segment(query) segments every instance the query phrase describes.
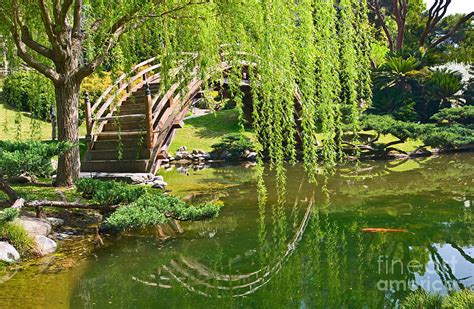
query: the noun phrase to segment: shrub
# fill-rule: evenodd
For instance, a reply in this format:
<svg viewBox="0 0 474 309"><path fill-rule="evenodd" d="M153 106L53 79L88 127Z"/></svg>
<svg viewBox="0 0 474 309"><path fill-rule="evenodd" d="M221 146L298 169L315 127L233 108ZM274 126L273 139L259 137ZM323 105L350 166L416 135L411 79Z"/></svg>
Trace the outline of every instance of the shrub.
<svg viewBox="0 0 474 309"><path fill-rule="evenodd" d="M7 208L1 211L0 212L0 225L4 224L7 222L13 221L13 220L19 216L19 210L16 208Z"/></svg>
<svg viewBox="0 0 474 309"><path fill-rule="evenodd" d="M413 309L426 308L435 309L442 308L443 298L440 294L430 294L424 290L421 289L416 291L409 294L401 304L400 308L409 309Z"/></svg>
<svg viewBox="0 0 474 309"><path fill-rule="evenodd" d="M456 123L468 125L470 124L474 124L474 105L470 106L466 106L451 108L446 108L441 110L430 118L434 121L441 123L445 122L450 123Z"/></svg>
<svg viewBox="0 0 474 309"><path fill-rule="evenodd" d="M419 289L408 294L408 296L400 303L400 308L407 309L414 309L425 308L429 309L446 308L469 309L474 307L474 292L470 290L466 289L461 290L453 292L448 295L444 296L444 297L438 294L431 294L422 289Z"/></svg>
<svg viewBox="0 0 474 309"><path fill-rule="evenodd" d="M33 176L44 177L50 176L52 174L53 170L51 163L51 158L55 156L59 155L69 148L70 148L70 144L63 142L48 142L50 143L34 141L0 141L0 176L4 175L8 177L17 176L21 174L26 173Z"/></svg>
<svg viewBox="0 0 474 309"><path fill-rule="evenodd" d="M443 307L445 308L468 309L474 308L474 292L470 290L464 289L463 290L457 291L454 292L444 299L443 303Z"/></svg>
<svg viewBox="0 0 474 309"><path fill-rule="evenodd" d="M448 126L444 125L428 124L420 124L395 120L389 116L367 115L363 117L363 127L367 130L374 130L382 134L391 134L403 141L409 138L418 139L422 140L427 146L438 147L457 147L474 143L474 129L469 126L465 126L458 124L453 124Z"/></svg>
<svg viewBox="0 0 474 309"><path fill-rule="evenodd" d="M465 145L474 144L474 129L464 126L458 124L447 126L439 126L431 124L423 125L423 129L419 137L427 146L438 147L443 147L448 148L457 147Z"/></svg>
<svg viewBox="0 0 474 309"><path fill-rule="evenodd" d="M115 181L103 181L95 179L87 179L83 178L76 181L77 190L82 193L84 197L95 200L97 202L103 205L116 205L126 203L130 203L136 201L138 198L146 193L146 189L142 187L130 185L123 182Z"/></svg>
<svg viewBox="0 0 474 309"><path fill-rule="evenodd" d="M212 145L213 153L220 154L227 150L231 155L233 159L238 159L246 149L247 150L253 149L254 146L251 140L247 137L240 133L232 133L224 135L221 139L221 142Z"/></svg>
<svg viewBox="0 0 474 309"><path fill-rule="evenodd" d="M160 193L147 193L134 202L127 206L122 206L103 222L105 227L112 230L119 231L136 228L142 228L147 226L160 224L166 222L168 216L182 220L198 220L217 217L220 207L216 205L209 204L194 206L189 205L177 198L172 196L168 196Z"/></svg>
<svg viewBox="0 0 474 309"><path fill-rule="evenodd" d="M416 138L421 131L423 126L419 124L397 120L396 120L389 116L385 115L385 116L372 115L368 114L370 115L366 115L362 118L363 128L367 130L374 130L381 134L391 134L400 139L401 140L405 140L409 138Z"/></svg>
<svg viewBox="0 0 474 309"><path fill-rule="evenodd" d="M20 226L9 222L0 223L0 239L7 240L20 254L23 257L32 255L35 249L33 241L28 235L26 231Z"/></svg>
<svg viewBox="0 0 474 309"><path fill-rule="evenodd" d="M2 93L3 99L7 104L21 111L30 112L33 117L46 120L50 119L50 106L55 104L55 98L54 87L50 80L34 71L28 71L20 70L9 75L5 80Z"/></svg>

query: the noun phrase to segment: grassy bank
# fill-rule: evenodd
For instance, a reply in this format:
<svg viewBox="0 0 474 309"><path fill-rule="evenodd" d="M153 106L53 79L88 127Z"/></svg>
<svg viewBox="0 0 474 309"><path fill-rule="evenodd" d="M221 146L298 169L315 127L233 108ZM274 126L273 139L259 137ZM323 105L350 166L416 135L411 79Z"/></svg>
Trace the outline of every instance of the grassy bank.
<svg viewBox="0 0 474 309"><path fill-rule="evenodd" d="M238 113L236 109L224 110L206 115L186 120L183 128L178 130L174 139L169 149L169 153L174 154L179 147L186 146L189 150L198 149L205 151L210 151L212 145L220 141L220 137L225 134L232 133L236 133L240 131L240 127L238 121ZM243 133L249 137L253 137L253 133L248 129Z"/></svg>
<svg viewBox="0 0 474 309"><path fill-rule="evenodd" d="M8 106L4 103L0 101L0 140L17 140L18 132L21 140L27 140L32 138L32 133L36 128L39 133L34 135L34 139L47 140L51 140L51 123L31 118L27 113L17 111ZM84 124L80 128L80 136L84 136L86 131ZM19 119L18 123L14 122Z"/></svg>
<svg viewBox="0 0 474 309"><path fill-rule="evenodd" d="M202 116L185 120L185 124L183 128L178 130L174 139L169 149L169 153L174 154L180 146L186 146L189 150L198 149L205 151L210 151L212 145L220 141L220 137L225 134L240 132L240 127L238 121L238 113L236 109L225 110ZM423 144L417 140L408 140L404 143L395 145L396 148L407 152L412 151ZM388 135L382 135L379 140L380 143L389 143L398 139L390 134ZM243 133L249 137L253 137L254 134L249 128ZM368 131L367 134L376 135L375 131ZM323 136L319 135L320 139Z"/></svg>

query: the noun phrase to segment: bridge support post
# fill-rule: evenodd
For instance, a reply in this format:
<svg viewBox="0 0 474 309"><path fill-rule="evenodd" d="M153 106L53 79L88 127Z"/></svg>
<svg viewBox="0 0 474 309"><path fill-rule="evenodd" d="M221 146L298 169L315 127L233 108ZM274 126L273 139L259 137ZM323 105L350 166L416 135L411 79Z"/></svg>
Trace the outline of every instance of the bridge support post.
<svg viewBox="0 0 474 309"><path fill-rule="evenodd" d="M87 137L90 137L92 133L92 114L90 100L88 93L89 92L85 92L84 95L84 99L86 110L85 117L86 123L86 127ZM88 149L92 148L91 147L91 143L90 138L87 142Z"/></svg>
<svg viewBox="0 0 474 309"><path fill-rule="evenodd" d="M85 92L84 95L84 99L86 110L85 119L86 117L86 124L87 134L91 134L92 119L91 110L90 100L89 97L88 92Z"/></svg>
<svg viewBox="0 0 474 309"><path fill-rule="evenodd" d="M152 100L150 88L148 81L145 85L145 94L146 114L147 134L147 145L149 149L153 148L153 117L152 104Z"/></svg>

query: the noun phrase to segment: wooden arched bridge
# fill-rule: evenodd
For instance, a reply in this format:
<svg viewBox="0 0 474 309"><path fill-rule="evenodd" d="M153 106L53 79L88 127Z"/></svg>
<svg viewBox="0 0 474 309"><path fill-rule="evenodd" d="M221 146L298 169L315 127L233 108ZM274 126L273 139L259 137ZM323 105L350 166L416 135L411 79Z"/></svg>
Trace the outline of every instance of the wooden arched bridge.
<svg viewBox="0 0 474 309"><path fill-rule="evenodd" d="M81 170L85 172L140 172L155 173L163 160L167 158L167 150L174 136L177 129L183 127L183 119L191 103L202 95L202 86L209 81L192 77L188 79L181 78L164 93L161 90L160 61L155 57L140 63L132 68L131 73L121 75L92 105L86 95L86 119L88 148L81 165ZM224 73L231 69L231 65L223 61L214 73ZM249 65L244 62L239 62L242 67L243 85L248 85L246 69ZM187 66L184 60L181 65L171 72L171 76L178 76ZM196 54L190 54L192 61L196 59ZM194 66L194 72L198 67Z"/></svg>

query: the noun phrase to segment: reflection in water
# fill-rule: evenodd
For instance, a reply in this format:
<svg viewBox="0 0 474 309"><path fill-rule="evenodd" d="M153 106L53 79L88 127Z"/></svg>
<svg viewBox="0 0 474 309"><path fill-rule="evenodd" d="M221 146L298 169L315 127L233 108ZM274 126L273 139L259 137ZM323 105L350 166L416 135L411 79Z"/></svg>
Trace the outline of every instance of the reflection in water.
<svg viewBox="0 0 474 309"><path fill-rule="evenodd" d="M292 307L313 308L328 307L375 308L395 306L409 290L419 286L427 290L444 293L451 289L472 288L474 247L472 216L474 158L469 154L419 160L415 162L362 162L357 169L352 166L341 166L334 176L320 177L317 185L309 183L302 168L298 166L287 169L285 186L281 185L273 172L233 167L192 171L187 177L171 171L165 177L174 193L192 200L221 200L225 205L219 218L205 222L188 222L181 224L184 232L164 242L154 238L152 230L123 235L110 246L99 249L89 267L77 281L70 302L71 307L171 307L213 308L218 307ZM408 233L363 233L363 228L381 228L404 229Z"/></svg>
<svg viewBox="0 0 474 309"><path fill-rule="evenodd" d="M472 157L436 158L417 162L417 169L404 169L401 163L361 165L356 171L350 167L341 167L336 176L319 179L320 185L309 184L301 167L288 168L286 185L282 187L274 173L265 171L265 188L258 180L258 170L243 172L237 168L223 169L210 176L196 175L200 187L203 183L222 180L228 182L239 174L241 185L227 187L222 198L225 206L220 218L210 222L186 224L184 236L164 244L158 251L155 242L130 237L100 255L103 260L81 280L71 304L80 307L85 302L98 306L110 304L127 306L136 305L182 307L236 306L271 307L307 307L312 308L349 306L353 307L394 305L411 289L417 287L445 293L449 290L473 287L472 267L474 251L472 233L472 211L465 201L472 199ZM410 233L362 233L366 227L406 229ZM193 191L192 186L180 191L178 179L174 188L171 174L170 186L183 196ZM104 283L114 285L115 293L103 287ZM98 265L111 265L106 271ZM229 225L228 218L232 218L236 221Z"/></svg>

